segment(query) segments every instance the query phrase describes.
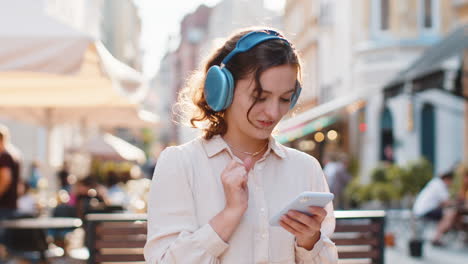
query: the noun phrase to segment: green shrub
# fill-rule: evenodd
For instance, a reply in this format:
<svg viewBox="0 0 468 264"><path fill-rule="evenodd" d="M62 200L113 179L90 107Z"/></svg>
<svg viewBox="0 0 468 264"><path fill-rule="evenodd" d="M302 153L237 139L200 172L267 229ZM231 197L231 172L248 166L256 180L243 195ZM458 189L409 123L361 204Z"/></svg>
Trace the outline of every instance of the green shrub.
<svg viewBox="0 0 468 264"><path fill-rule="evenodd" d="M421 158L415 161L410 161L405 167L405 172L401 174L402 190L402 194L405 195L416 196L425 185L432 179L433 175L433 169L431 164L427 159Z"/></svg>
<svg viewBox="0 0 468 264"><path fill-rule="evenodd" d="M408 162L405 166L401 167L395 164L381 163L371 171L370 180L369 184L361 184L361 180L358 176L349 184L345 190L346 197L353 203L357 205L367 201L376 200L386 203L387 205L391 202L400 200L406 196L414 197L425 185L429 181L432 179L432 165L426 160L422 158L414 161Z"/></svg>

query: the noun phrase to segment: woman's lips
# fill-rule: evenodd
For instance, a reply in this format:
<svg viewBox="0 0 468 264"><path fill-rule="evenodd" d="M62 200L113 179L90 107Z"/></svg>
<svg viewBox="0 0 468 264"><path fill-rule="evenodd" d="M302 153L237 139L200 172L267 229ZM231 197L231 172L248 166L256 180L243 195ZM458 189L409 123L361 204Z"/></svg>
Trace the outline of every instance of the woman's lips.
<svg viewBox="0 0 468 264"><path fill-rule="evenodd" d="M273 121L262 121L258 120L258 122L262 128L267 128L271 127L274 123Z"/></svg>

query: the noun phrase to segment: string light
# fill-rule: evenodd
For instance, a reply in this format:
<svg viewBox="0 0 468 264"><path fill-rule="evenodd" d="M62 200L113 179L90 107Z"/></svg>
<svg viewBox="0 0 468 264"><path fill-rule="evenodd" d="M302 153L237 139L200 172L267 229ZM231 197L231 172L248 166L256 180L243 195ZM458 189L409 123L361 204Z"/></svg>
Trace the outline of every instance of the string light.
<svg viewBox="0 0 468 264"><path fill-rule="evenodd" d="M321 132L317 132L314 136L315 141L320 143L321 142L325 139L325 137L323 133Z"/></svg>

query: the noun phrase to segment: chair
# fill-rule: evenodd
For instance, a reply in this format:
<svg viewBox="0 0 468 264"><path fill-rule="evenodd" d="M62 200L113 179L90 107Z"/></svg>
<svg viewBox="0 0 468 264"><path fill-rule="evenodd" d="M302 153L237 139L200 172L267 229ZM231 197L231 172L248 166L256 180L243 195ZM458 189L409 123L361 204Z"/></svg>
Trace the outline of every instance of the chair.
<svg viewBox="0 0 468 264"><path fill-rule="evenodd" d="M87 245L90 252L90 257L88 263L118 262L133 263L144 263L143 248L145 244L147 231L146 215L134 214L89 214L86 216L87 224Z"/></svg>
<svg viewBox="0 0 468 264"><path fill-rule="evenodd" d="M357 210L355 211L340 210L335 211L336 223L335 231L331 238L337 246L339 259L340 261L348 263L367 263L380 264L384 263L384 250L385 211L363 211Z"/></svg>
<svg viewBox="0 0 468 264"><path fill-rule="evenodd" d="M45 253L48 248L45 231L40 229L23 229L7 228L4 233L5 241L5 245L8 251L9 255L24 258L34 262L39 261L45 261ZM11 219L33 218L33 216L29 215L18 215Z"/></svg>

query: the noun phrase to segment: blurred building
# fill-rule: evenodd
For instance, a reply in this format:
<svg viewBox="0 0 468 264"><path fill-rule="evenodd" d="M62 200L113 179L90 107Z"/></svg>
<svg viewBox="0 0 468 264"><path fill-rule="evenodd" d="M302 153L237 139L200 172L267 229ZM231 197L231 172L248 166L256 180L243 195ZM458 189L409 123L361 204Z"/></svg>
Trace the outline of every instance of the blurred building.
<svg viewBox="0 0 468 264"><path fill-rule="evenodd" d="M102 0L100 27L101 25L101 40L109 51L119 60L131 67L140 71L142 67L142 51L140 46L141 24L141 19L139 15L138 10L133 0Z"/></svg>
<svg viewBox="0 0 468 264"><path fill-rule="evenodd" d="M189 14L185 15L180 24L180 34L176 37L170 37L167 42L167 51L160 63L159 71L153 79L151 87L157 102L157 112L160 116L165 117L161 121L159 128L159 141L164 145L171 145L186 141L185 138L193 138L195 132L189 128L182 125L177 111L174 107L177 100L178 94L185 84L187 79L193 71L197 68L198 64L201 44L206 40L208 23L211 12L211 8L201 4L196 10Z"/></svg>
<svg viewBox="0 0 468 264"><path fill-rule="evenodd" d="M173 121L173 114L172 109L173 105L176 101L175 85L174 84L176 79L174 65L173 61L175 56L173 51L168 51L161 60L159 70L154 78L152 79L150 87L149 95L154 98L153 104L155 112L160 116L165 118L161 118L158 133L158 141L163 145L169 145L174 144L178 141L175 133L176 129L176 125Z"/></svg>
<svg viewBox="0 0 468 264"><path fill-rule="evenodd" d="M442 38L438 43L429 48L412 63L385 85L384 96L384 108L381 118L385 123L385 130L381 129L381 145L391 145L395 150L395 160L400 163L422 156L429 160L434 167L434 173L439 174L455 167L458 163L463 161L464 145L466 141L466 126L464 129L465 103L463 99L463 72L464 54L468 46L468 27L457 14L462 14L468 3L463 4L459 1L454 1L440 10L441 17L447 17L439 22L451 31L440 31Z"/></svg>
<svg viewBox="0 0 468 264"><path fill-rule="evenodd" d="M352 47L351 42L352 35L351 12L351 3L347 1L338 3L332 0L322 1L298 0L291 0L286 2L284 18L285 31L296 46L303 60L303 90L299 106L291 118L280 125L278 140L313 155L321 161L325 153L335 151L349 151L348 120L347 116L335 112L342 110L343 104L335 101L347 97L353 93L355 89L351 84ZM329 109L325 114L317 114L315 110L325 109Z"/></svg>
<svg viewBox="0 0 468 264"><path fill-rule="evenodd" d="M204 5L200 5L194 12L185 16L182 20L180 26L180 43L174 53L174 74L175 78L174 79L173 93L175 101L179 91L185 86L187 80L190 76L198 67L200 56L200 50L203 44L207 40L208 34L208 24L212 13L212 9ZM198 133L199 131L183 125L177 125L175 130L176 142L186 142L194 138ZM175 109L175 120L181 123L184 121L179 119L177 109Z"/></svg>
<svg viewBox="0 0 468 264"><path fill-rule="evenodd" d="M296 115L280 124L279 140L321 158L329 151L343 151L360 161L362 175L366 175L380 160L387 159L401 164L427 155L422 145L437 145L448 138L447 126L458 132L450 134L455 140L459 140L462 132L461 125L454 125L460 117L440 115L445 122L439 122L437 130L446 129L447 133L440 133L432 143L421 144L421 123L416 122L411 133L404 133L407 129L404 117L413 116L414 121L421 116L422 108L406 101L399 103L384 96L383 90L405 69L421 56L425 50L439 41L455 27L467 21L467 1L411 0L358 0L354 2L330 0L288 0L285 6L285 26L290 38L295 42L304 60L304 85L305 95L302 99L302 107ZM439 163L435 161L436 172L440 172L459 159L459 154L446 154L450 150L460 153L459 149L448 145L435 152L442 158ZM458 109L453 111L460 113L459 99L445 99L441 96L435 96L441 105L449 105ZM333 130L332 139L326 135ZM409 107L411 114L407 113Z"/></svg>
<svg viewBox="0 0 468 264"><path fill-rule="evenodd" d="M235 31L241 28L255 26L260 26L273 27L281 29L282 27L282 19L279 13L266 8L263 0L237 1L239 0L223 0L214 6L209 19L207 41L203 43L200 54L202 57L209 53L213 48L219 46L220 43Z"/></svg>

